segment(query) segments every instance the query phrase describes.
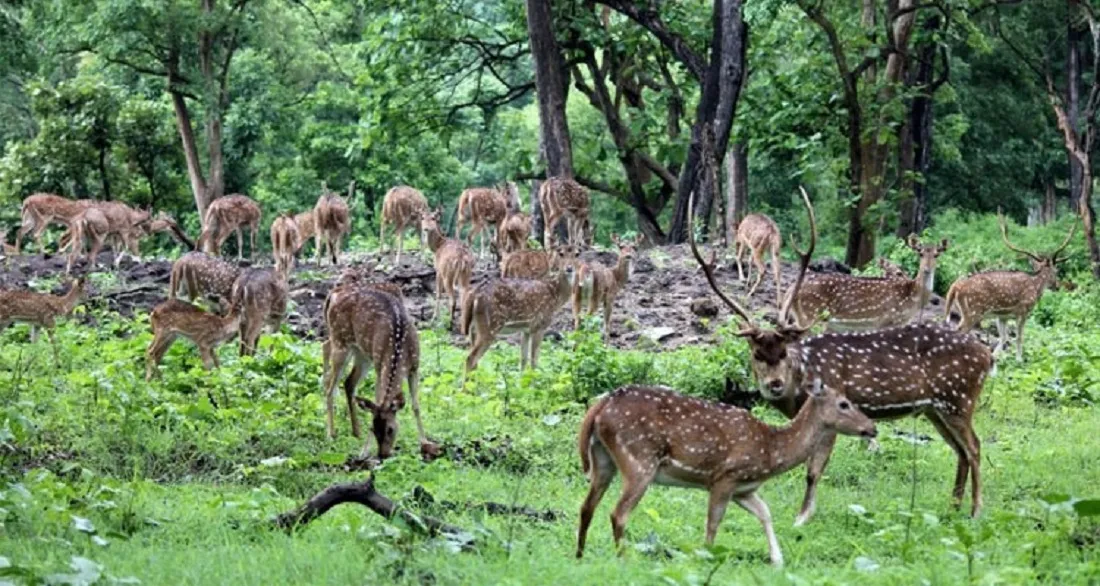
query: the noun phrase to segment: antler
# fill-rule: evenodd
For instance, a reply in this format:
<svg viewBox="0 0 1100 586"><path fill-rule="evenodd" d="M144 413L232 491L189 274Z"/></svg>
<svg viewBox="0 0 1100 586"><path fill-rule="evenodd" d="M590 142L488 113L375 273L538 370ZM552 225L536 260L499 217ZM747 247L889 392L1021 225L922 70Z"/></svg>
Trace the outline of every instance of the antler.
<svg viewBox="0 0 1100 586"><path fill-rule="evenodd" d="M694 235L694 189L689 195L688 208L689 206L689 226L688 228L690 248L694 257L701 267L710 286L716 294L733 312L741 317L745 325L749 327L755 327L751 318L745 309L725 295L719 288L714 277L713 270L704 260L697 247Z"/></svg>
<svg viewBox="0 0 1100 586"><path fill-rule="evenodd" d="M811 239L808 249L805 253L800 250L792 235L791 244L800 258L799 274L780 310L778 326L782 327L787 324L790 308L802 284L816 245L816 223L814 210L807 193L801 184L799 188L804 203L807 209L810 222Z"/></svg>
<svg viewBox="0 0 1100 586"><path fill-rule="evenodd" d="M1073 223L1069 232L1066 238L1063 242L1050 256L1051 260L1055 262L1059 262L1058 256L1069 244L1073 236L1080 221L1079 216Z"/></svg>
<svg viewBox="0 0 1100 586"><path fill-rule="evenodd" d="M1003 240L1006 246L1013 251L1025 255L1034 260L1041 263L1044 259L1036 254L1022 249L1015 246L1008 240L1006 222L1002 212L999 208L998 213L998 218ZM1072 230L1070 235L1072 237Z"/></svg>

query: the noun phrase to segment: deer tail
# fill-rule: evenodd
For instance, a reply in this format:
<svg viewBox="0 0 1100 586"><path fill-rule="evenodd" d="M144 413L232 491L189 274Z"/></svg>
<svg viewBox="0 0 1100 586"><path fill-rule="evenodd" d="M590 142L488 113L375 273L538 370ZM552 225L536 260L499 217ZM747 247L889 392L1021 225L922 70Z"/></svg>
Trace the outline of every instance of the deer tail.
<svg viewBox="0 0 1100 586"><path fill-rule="evenodd" d="M944 311L945 319L950 319L951 314L952 306L957 296L957 291L955 286L953 285L949 290L944 300Z"/></svg>
<svg viewBox="0 0 1100 586"><path fill-rule="evenodd" d="M582 422L578 440L578 448L580 455L582 466L582 470L587 477L591 469L591 450L596 417L603 411L609 398L605 396L589 409Z"/></svg>
<svg viewBox="0 0 1100 586"><path fill-rule="evenodd" d="M477 299L472 291L464 291L461 295L461 303L462 309L460 325L460 334L465 335L470 335L472 340L472 335L471 326L474 314L477 309Z"/></svg>

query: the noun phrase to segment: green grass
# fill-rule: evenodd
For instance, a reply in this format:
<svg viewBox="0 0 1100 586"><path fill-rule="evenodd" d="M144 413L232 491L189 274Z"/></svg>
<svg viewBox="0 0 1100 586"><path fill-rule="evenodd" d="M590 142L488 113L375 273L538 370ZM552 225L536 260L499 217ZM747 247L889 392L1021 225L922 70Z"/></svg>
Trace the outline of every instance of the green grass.
<svg viewBox="0 0 1100 586"><path fill-rule="evenodd" d="M1034 583L1085 584L1100 581L1100 524L1060 500L1100 497L1097 432L1100 416L1094 404L1100 385L1100 347L1092 325L1100 297L1094 288L1045 296L1030 330L1025 364L1003 355L983 395L975 425L983 442L984 515L975 521L949 504L956 457L925 421L906 419L880 425L881 450L873 454L853 438L842 438L821 484L817 515L806 527L791 527L805 488L802 468L773 480L759 492L770 505L787 564L782 570L766 565L766 541L756 519L731 506L713 549L703 548L706 493L654 486L630 518L626 556L614 555L607 516L619 493L617 481L597 512L584 561L574 560L576 513L587 487L574 443L585 399L629 381L661 382L701 396L719 393L726 374L746 383L745 344L730 335L721 346L663 353L621 352L601 346L594 327L545 347L539 371L517 375L518 349L507 343L496 344L464 393L456 388L464 353L430 330L422 333L422 402L428 433L464 458L422 463L417 457L411 412L403 412L399 455L377 470L377 489L419 514L434 515L471 532L479 546L463 553L445 539L427 539L399 522L391 523L355 505L346 505L290 535L267 528L267 521L333 482L363 479L365 472L345 472L340 465L362 445L351 437L342 401L338 403L338 440L325 440L318 345L281 334L264 337L257 358L238 359L231 344L221 348L222 370L205 374L191 346L180 342L167 354L162 381L143 382L143 351L150 338L145 322L98 314L96 330L66 323L58 332L63 364L56 368L44 336L31 346L24 326L0 334L0 564L0 580L34 583L64 573L74 582L73 558L85 558L83 578L136 578L144 584L412 583L532 584L704 583L713 570L712 583ZM487 515L469 507L420 509L410 498L417 485L441 500L459 503L494 501L556 511L556 522ZM783 420L770 408L757 407L757 414L777 424ZM934 436L931 442L913 443L896 432Z"/></svg>

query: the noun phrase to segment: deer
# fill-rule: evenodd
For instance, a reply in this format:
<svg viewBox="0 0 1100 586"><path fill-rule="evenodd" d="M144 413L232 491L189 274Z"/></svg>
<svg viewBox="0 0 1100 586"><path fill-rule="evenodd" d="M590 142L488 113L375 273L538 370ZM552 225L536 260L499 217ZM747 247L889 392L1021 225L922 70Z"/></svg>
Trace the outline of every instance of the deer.
<svg viewBox="0 0 1100 586"><path fill-rule="evenodd" d="M404 299L404 293L402 289L398 284L382 280L378 280L374 275L374 270L364 271L349 267L342 272L330 291L330 296L333 290L351 288L364 287L384 292L402 300Z"/></svg>
<svg viewBox="0 0 1100 586"><path fill-rule="evenodd" d="M330 336L322 345L323 371L323 387L326 403L326 429L329 440L335 439L334 408L334 394L337 380L343 375L348 359L352 359L352 370L343 382L353 437L361 438L356 405L372 416L371 432L378 449L378 459L383 460L391 456L398 432L397 414L404 405L403 380L407 380L422 455L429 460L439 455L441 449L427 438L422 421L418 395L419 343L415 325L400 299L373 285L353 279L336 286L326 299L323 311ZM375 400L356 396L356 388L369 361L376 375ZM363 458L369 457L370 439L368 439L361 454Z"/></svg>
<svg viewBox="0 0 1100 586"><path fill-rule="evenodd" d="M250 232L250 260L256 256L256 238L262 214L261 209L257 202L246 196L239 194L232 194L217 199L210 203L203 217L203 229L198 242L199 249L211 255L218 255L222 246L231 232L236 232L238 260L243 259L243 228L247 227Z"/></svg>
<svg viewBox="0 0 1100 586"><path fill-rule="evenodd" d="M806 393L808 397L787 427L774 427L754 417L749 411L728 405L684 396L666 387L626 386L600 398L585 414L577 440L583 470L590 482L589 490L580 510L576 557L581 559L593 514L617 472L622 473L622 494L611 516L614 544L619 551L629 515L652 483L708 490L709 497L705 534L706 545L712 545L731 499L761 522L767 539L771 564L781 566L784 559L774 532L769 507L756 491L767 480L795 468L814 456L819 443L834 438L837 433L872 438L876 437L876 425L847 398L817 377Z"/></svg>
<svg viewBox="0 0 1100 586"><path fill-rule="evenodd" d="M57 318L70 314L85 294L86 279L78 276L72 283L66 294L59 296L23 290L12 290L0 291L0 332L14 323L26 323L31 325L31 343L37 342L37 328L44 328L53 349L55 364L60 365L59 353L54 333Z"/></svg>
<svg viewBox="0 0 1100 586"><path fill-rule="evenodd" d="M460 194L457 208L455 234L457 238L461 238L463 221L470 221L472 227L466 238L467 243L472 245L475 236L479 237L479 258L484 256L487 231L490 235L490 239L495 240L501 224L510 210L519 209L518 190L514 182L508 182L500 186L491 188L484 187L468 188Z"/></svg>
<svg viewBox="0 0 1100 586"><path fill-rule="evenodd" d="M149 319L154 336L146 352L146 381L159 377L159 365L164 355L178 337L183 337L193 342L198 350L205 370L221 367L216 352L218 346L230 340L237 335L242 317L240 306L232 305L225 317L206 311L190 303L176 299L169 299L157 305L151 313Z"/></svg>
<svg viewBox="0 0 1100 586"><path fill-rule="evenodd" d="M355 180L349 184L347 199L342 198L337 194L328 190L326 186L322 188L323 192L314 207L313 216L315 220L317 257L318 265L323 257L322 249L326 249L333 265L338 264L339 255L342 239L348 232L350 228L349 210L348 203L354 195Z"/></svg>
<svg viewBox="0 0 1100 586"><path fill-rule="evenodd" d="M524 279L541 279L546 277L552 268L560 264L562 256L562 252L568 250L570 258L574 258L580 253L576 247L565 245L567 246L557 246L549 250L523 250L502 254L500 266L500 274L501 278Z"/></svg>
<svg viewBox="0 0 1100 586"><path fill-rule="evenodd" d="M288 293L287 283L275 275L271 270L251 268L243 271L233 284L230 296L232 306L238 306L241 313L239 351L241 356L254 355L262 327L266 323L272 333L277 332L286 313Z"/></svg>
<svg viewBox="0 0 1100 586"><path fill-rule="evenodd" d="M531 229L531 216L516 209L508 211L498 228L496 245L498 250L503 254L519 251L526 248Z"/></svg>
<svg viewBox="0 0 1100 586"><path fill-rule="evenodd" d="M568 244L579 246L586 245L590 236L588 231L590 199L588 190L573 179L562 177L550 177L539 186L538 197L545 218L544 241L548 246L551 241L551 235L561 219L566 219L568 231Z"/></svg>
<svg viewBox="0 0 1100 586"><path fill-rule="evenodd" d="M441 302L444 291L450 298L450 313L453 322L456 311L465 291L469 289L473 270L476 264L476 259L468 245L457 239L447 238L438 226L442 211L437 210L423 215L421 221L422 238L434 255L434 267L436 272L435 319L439 319L441 315Z"/></svg>
<svg viewBox="0 0 1100 586"><path fill-rule="evenodd" d="M1047 287L1054 287L1057 283L1057 265L1068 258L1059 256L1072 240L1078 222L1072 225L1065 239L1052 253L1043 255L1017 247L1009 241L1004 216L999 213L999 222L1003 241L1009 249L1030 259L1034 272L1030 273L1019 271L993 271L983 272L959 279L950 288L945 299L945 312L949 323L954 310L961 316L956 327L959 331L967 332L980 324L984 317L992 316L996 318L998 333L998 342L993 353L999 353L1007 343L1007 333L1004 321L1009 318L1014 318L1016 326L1016 357L1018 361L1023 361L1023 343L1026 321Z"/></svg>
<svg viewBox="0 0 1100 586"><path fill-rule="evenodd" d="M582 305L587 301L589 314L593 314L598 306L603 306L603 337L606 342L610 338L612 312L615 299L625 286L632 273L634 256L641 237L630 239L621 239L612 233L612 241L619 251L619 256L615 267L609 268L597 262L579 263L575 273L571 296L575 330L580 328Z"/></svg>
<svg viewBox="0 0 1100 586"><path fill-rule="evenodd" d="M298 227L293 216L286 214L282 214L271 224L270 235L276 272L284 281L288 280L290 275L293 270L298 242L300 241Z"/></svg>
<svg viewBox="0 0 1100 586"><path fill-rule="evenodd" d="M802 286L816 242L816 223L808 195L800 188L810 219L811 237L807 252L796 249L800 259L798 275L779 311L778 325L775 329L758 326L748 312L722 291L697 248L693 234L689 234L690 248L712 290L731 311L742 327L737 335L747 342L750 353L750 366L762 397L790 419L796 416L807 395L801 391L805 381L821 377L823 384L842 393L873 420L892 419L910 415L926 417L957 455L956 477L952 495L956 506L961 505L968 475L971 481L972 500L971 515L977 517L982 507L980 469L980 442L971 421L993 361L990 349L974 336L929 323L911 324L870 332L829 332L813 337L807 336L814 323L799 325L790 320L791 305ZM817 484L830 458L835 437L819 442L819 448L807 463L807 489L795 525L805 524L815 512Z"/></svg>
<svg viewBox="0 0 1100 586"><path fill-rule="evenodd" d="M43 193L34 193L23 200L21 210L21 224L16 234L14 246L16 255L20 253L23 238L29 231L35 240L39 253L44 251L42 235L50 223L60 223L70 230L74 218L84 210L94 200L73 200L53 194Z"/></svg>
<svg viewBox="0 0 1100 586"><path fill-rule="evenodd" d="M85 239L91 241L90 250L86 261L90 267L95 264L98 253L110 231L110 224L104 213L97 206L88 206L73 218L70 223L71 227L68 233L68 245L70 249L67 259L65 271L66 275L70 274L72 265L78 256L84 252ZM64 233L61 240L63 244L66 236ZM64 244L60 247L64 249Z"/></svg>
<svg viewBox="0 0 1100 586"><path fill-rule="evenodd" d="M464 388L466 377L476 368L481 358L500 334L521 332L521 370L537 368L539 348L544 334L557 310L563 306L571 294L575 256L575 247L559 247L560 259L544 279L500 279L485 281L470 290L462 299L462 327L460 331L469 335L471 343L460 388Z"/></svg>
<svg viewBox="0 0 1100 586"><path fill-rule="evenodd" d="M846 330L854 331L879 329L903 325L920 316L931 297L938 257L947 250L948 242L945 238L937 245L923 245L914 233L907 241L907 245L920 257L920 267L915 278L858 277L836 273L811 275L805 282L791 305L791 316L797 324L810 324L825 311L830 315L826 328L833 331Z"/></svg>
<svg viewBox="0 0 1100 586"><path fill-rule="evenodd" d="M7 230L3 228L0 232L0 246L4 255L9 256L14 255L18 255L19 251L16 246L12 244L8 244L6 240L7 236Z"/></svg>
<svg viewBox="0 0 1100 586"><path fill-rule="evenodd" d="M314 216L313 210L309 210L296 214L293 218L298 229L298 240L295 246L295 253L299 252L309 240L314 238L316 234Z"/></svg>
<svg viewBox="0 0 1100 586"><path fill-rule="evenodd" d="M400 259L406 227L415 227L429 212L428 202L420 191L414 188L402 185L391 188L384 197L380 227L380 254L385 254L385 228L388 223L395 227L397 237L395 263L400 263Z"/></svg>
<svg viewBox="0 0 1100 586"><path fill-rule="evenodd" d="M742 259L746 250L750 252L752 261L757 270L757 277L750 287L747 296L751 298L762 281L766 271L764 257L765 252L770 252L778 307L781 303L781 294L779 252L782 241L780 230L774 220L765 214L754 213L746 215L735 228L735 257L739 280L745 282L746 276L743 272Z"/></svg>
<svg viewBox="0 0 1100 586"><path fill-rule="evenodd" d="M900 265L884 257L879 257L877 263L879 268L882 272L884 278L893 279L908 279L908 272Z"/></svg>
<svg viewBox="0 0 1100 586"><path fill-rule="evenodd" d="M173 263L170 275L168 298L176 298L182 290L185 290L189 301L193 302L197 298L202 296L224 308L228 308L232 295L233 286L242 270L236 265L201 251L193 251L184 254Z"/></svg>

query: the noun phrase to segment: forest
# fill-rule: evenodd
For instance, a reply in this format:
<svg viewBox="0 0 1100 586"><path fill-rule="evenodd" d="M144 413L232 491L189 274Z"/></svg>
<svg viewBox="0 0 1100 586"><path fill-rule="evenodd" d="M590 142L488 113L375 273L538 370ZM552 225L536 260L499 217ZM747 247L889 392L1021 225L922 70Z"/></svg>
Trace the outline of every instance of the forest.
<svg viewBox="0 0 1100 586"><path fill-rule="evenodd" d="M513 0L4 0L0 10L0 584L541 583L1092 583L1100 579L1100 471L1091 441L1100 422L1100 246L1096 243L1093 154L1100 120L1100 5L1088 0ZM707 400L699 418L727 415L777 433L829 416L827 437L791 471L724 495L734 505L712 531L716 480L704 491L644 484L620 545L616 502L633 482L595 420L644 384ZM877 366L890 406L857 395L872 389L826 375L856 364L861 339L901 346L914 345ZM366 359L358 329L384 322L394 343L382 352L409 381ZM480 222L477 196L504 199L487 252L461 225ZM595 514L581 560L588 491L597 492L600 461L621 471ZM543 256L535 285L513 285L508 260L529 251ZM505 222L526 213L531 225L513 248L503 236ZM78 216L31 204L44 193L61 196ZM492 287L546 291L513 306ZM204 296L196 306L176 296L199 279ZM737 428L699 442L708 449L745 434ZM254 220L224 209L243 201L259 210ZM569 194L586 198L580 212L559 210ZM340 398L345 351L356 365ZM343 217L328 250L328 217ZM861 415L838 414L835 409L849 398ZM250 297L248 276L271 292ZM871 445L834 433L875 436ZM741 258L743 245L766 264Z"/></svg>

